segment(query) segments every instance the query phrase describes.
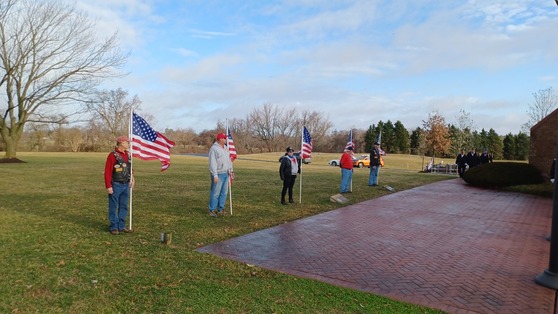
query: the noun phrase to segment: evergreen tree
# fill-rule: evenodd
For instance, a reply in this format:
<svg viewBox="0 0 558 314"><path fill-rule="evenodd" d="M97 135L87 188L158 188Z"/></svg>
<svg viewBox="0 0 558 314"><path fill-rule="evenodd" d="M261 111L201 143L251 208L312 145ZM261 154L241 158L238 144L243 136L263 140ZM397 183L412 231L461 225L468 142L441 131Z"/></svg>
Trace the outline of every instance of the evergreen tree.
<svg viewBox="0 0 558 314"><path fill-rule="evenodd" d="M449 132L451 140L450 151L452 153L455 155L459 154L461 148L464 148L462 144L464 142L460 140L461 138L462 131L458 129L455 125L448 125Z"/></svg>
<svg viewBox="0 0 558 314"><path fill-rule="evenodd" d="M488 132L487 141L487 146L489 150L489 152L493 154L493 158L496 159L502 159L503 154L502 149L503 151L503 145L501 137L495 132L495 130L491 128Z"/></svg>
<svg viewBox="0 0 558 314"><path fill-rule="evenodd" d="M366 132L365 137L365 151L368 152L371 150L376 139L375 135L375 130L376 128L374 124L370 126Z"/></svg>
<svg viewBox="0 0 558 314"><path fill-rule="evenodd" d="M423 134L423 130L419 127L416 128L416 129L412 131L412 133L410 137L410 146L411 154L416 155L423 155L424 153Z"/></svg>
<svg viewBox="0 0 558 314"><path fill-rule="evenodd" d="M393 124L389 119L383 126L381 130L381 145L380 147L387 153L394 153L395 151L394 147L395 145L395 128Z"/></svg>
<svg viewBox="0 0 558 314"><path fill-rule="evenodd" d="M402 123L399 120L395 123L394 128L394 153L398 153L407 154L409 153L410 144L409 146L409 134Z"/></svg>
<svg viewBox="0 0 558 314"><path fill-rule="evenodd" d="M515 142L515 136L510 133L509 133L504 137L503 144L503 159L508 160L515 160L516 145Z"/></svg>
<svg viewBox="0 0 558 314"><path fill-rule="evenodd" d="M478 152L482 153L486 147L487 150L488 146L488 132L483 128L479 134L479 143L478 141L479 146L477 146L477 152Z"/></svg>
<svg viewBox="0 0 558 314"><path fill-rule="evenodd" d="M529 153L529 138L525 133L521 132L519 132L515 139L516 147L515 159L518 160L527 160Z"/></svg>

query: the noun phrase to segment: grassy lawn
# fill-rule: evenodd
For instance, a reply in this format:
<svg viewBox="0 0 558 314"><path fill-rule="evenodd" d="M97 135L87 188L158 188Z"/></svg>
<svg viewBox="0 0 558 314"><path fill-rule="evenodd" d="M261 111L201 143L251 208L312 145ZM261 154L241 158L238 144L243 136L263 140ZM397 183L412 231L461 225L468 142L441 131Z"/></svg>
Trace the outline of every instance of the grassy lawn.
<svg viewBox="0 0 558 314"><path fill-rule="evenodd" d="M103 181L103 171L106 153L19 153L17 157L27 162L23 164L0 164L0 279L0 313L11 313L245 313L439 313L434 310L394 301L386 298L266 270L196 252L196 248L293 220L338 208L343 205L330 202L329 197L339 191L340 169L326 164L329 159L338 158L340 154L313 154L313 163L303 166L303 186L302 203L284 207L280 203L281 182L278 173L280 153L240 156L234 164L236 177L233 187L233 215L214 219L208 216L209 179L207 158L194 156L172 156L172 168L161 174L159 162L133 160L137 184L133 192L133 234L114 236L108 232L106 192ZM418 173L423 166L422 157L391 154L386 159L386 167L380 171L380 184L389 185L399 191L455 176ZM350 204L388 194L388 190L367 188L368 168L355 170ZM161 232L173 232L172 245L164 245L159 242ZM299 177L294 191L298 201Z"/></svg>

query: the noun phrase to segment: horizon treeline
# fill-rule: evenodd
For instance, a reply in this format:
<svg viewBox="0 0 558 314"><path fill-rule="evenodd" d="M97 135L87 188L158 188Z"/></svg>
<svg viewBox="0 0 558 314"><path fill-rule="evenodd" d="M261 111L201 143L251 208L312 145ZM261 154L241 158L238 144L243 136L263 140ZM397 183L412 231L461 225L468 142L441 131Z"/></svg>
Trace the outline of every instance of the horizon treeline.
<svg viewBox="0 0 558 314"><path fill-rule="evenodd" d="M252 112L243 119L234 118L226 121L218 121L215 128L204 130L198 133L191 129L173 129L157 130L176 143L170 152L174 154L197 153L206 153L214 141L216 133L225 131L228 125L238 154L248 154L268 152L283 152L286 146L300 147L302 126L306 126L310 132L313 140L313 152L341 153L348 141L349 130L333 130L333 125L323 113L312 111L302 111L266 104ZM459 125L445 123L445 118L437 112L432 112L424 122L422 127L411 129L406 127L398 120L394 123L390 120L377 122L364 129L353 129L353 139L356 147L355 154L368 153L373 144L381 133L381 148L388 154L406 154L445 157L454 157L463 149L467 152L474 148L480 153L486 149L498 160L524 160L528 159L529 137L524 133L499 135L492 129L473 130L467 114L462 114ZM126 123L117 128L104 126L101 119L92 119L88 124L81 126L30 124L19 144L18 151L81 152L105 152L113 149L115 137L126 132ZM148 122L154 118L147 114ZM0 143L0 150L5 149Z"/></svg>

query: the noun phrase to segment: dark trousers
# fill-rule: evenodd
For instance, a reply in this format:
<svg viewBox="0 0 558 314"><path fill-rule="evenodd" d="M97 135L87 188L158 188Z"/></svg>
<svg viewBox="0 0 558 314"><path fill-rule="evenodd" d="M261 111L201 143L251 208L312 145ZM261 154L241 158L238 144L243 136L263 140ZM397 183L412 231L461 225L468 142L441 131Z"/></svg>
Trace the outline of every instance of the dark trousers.
<svg viewBox="0 0 558 314"><path fill-rule="evenodd" d="M283 185L281 197L281 202L285 203L285 197L288 191L289 201L293 202L293 188L295 183L296 175L291 175L289 176L285 176L284 180L283 181Z"/></svg>
<svg viewBox="0 0 558 314"><path fill-rule="evenodd" d="M465 171L466 167L467 166L458 166L458 171L459 177L462 177Z"/></svg>

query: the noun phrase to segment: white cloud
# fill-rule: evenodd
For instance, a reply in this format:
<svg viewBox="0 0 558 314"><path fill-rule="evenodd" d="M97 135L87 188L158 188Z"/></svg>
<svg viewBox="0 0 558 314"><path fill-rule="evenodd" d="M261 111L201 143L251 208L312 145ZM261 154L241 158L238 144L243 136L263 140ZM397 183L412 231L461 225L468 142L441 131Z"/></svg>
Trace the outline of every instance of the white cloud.
<svg viewBox="0 0 558 314"><path fill-rule="evenodd" d="M468 111L478 127L505 133L519 131L531 93L556 81L551 69L557 68L558 43L552 30L558 29L558 11L552 1L519 0L515 1L500 0L344 1L325 0L243 1L161 1L104 0L93 3L80 1L80 6L99 19L100 35L118 30L124 46L133 48L129 68L132 74L114 87L130 90L142 99L144 110L156 115L164 127L192 127L198 131L215 127L216 122L227 117L244 118L255 107L270 103L323 112L328 115L337 129L364 128L381 120L401 121L409 128L420 126L432 110L438 109L451 122L461 109Z"/></svg>

